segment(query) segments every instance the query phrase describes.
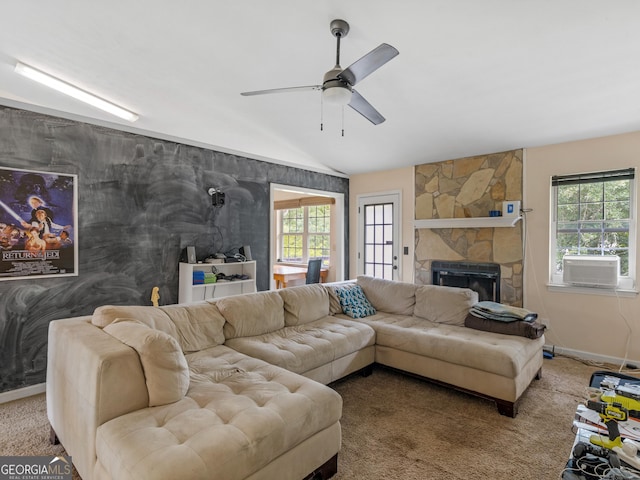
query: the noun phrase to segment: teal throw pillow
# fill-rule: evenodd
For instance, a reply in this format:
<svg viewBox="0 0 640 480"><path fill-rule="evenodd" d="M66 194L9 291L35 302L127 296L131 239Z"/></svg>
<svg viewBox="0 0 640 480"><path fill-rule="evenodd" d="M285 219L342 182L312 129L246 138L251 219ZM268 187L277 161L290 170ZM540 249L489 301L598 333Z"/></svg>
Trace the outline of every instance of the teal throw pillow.
<svg viewBox="0 0 640 480"><path fill-rule="evenodd" d="M335 287L335 291L338 297L343 313L353 318L360 318L376 314L376 310L367 299L360 285L356 284L350 284Z"/></svg>

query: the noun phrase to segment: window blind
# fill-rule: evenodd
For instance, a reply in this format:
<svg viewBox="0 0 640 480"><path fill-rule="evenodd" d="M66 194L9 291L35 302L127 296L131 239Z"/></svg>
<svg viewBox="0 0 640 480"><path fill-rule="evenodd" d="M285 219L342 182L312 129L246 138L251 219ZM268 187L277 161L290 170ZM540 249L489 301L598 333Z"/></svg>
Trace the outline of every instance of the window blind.
<svg viewBox="0 0 640 480"><path fill-rule="evenodd" d="M582 184L600 182L634 179L635 173L635 168L627 168L629 169L614 170L610 171L568 175L558 176L552 176L552 186Z"/></svg>
<svg viewBox="0 0 640 480"><path fill-rule="evenodd" d="M314 196L316 197L304 197L296 199L284 200L274 202L274 209L278 210L289 209L293 209L306 206L331 205L335 204L335 198L326 197Z"/></svg>

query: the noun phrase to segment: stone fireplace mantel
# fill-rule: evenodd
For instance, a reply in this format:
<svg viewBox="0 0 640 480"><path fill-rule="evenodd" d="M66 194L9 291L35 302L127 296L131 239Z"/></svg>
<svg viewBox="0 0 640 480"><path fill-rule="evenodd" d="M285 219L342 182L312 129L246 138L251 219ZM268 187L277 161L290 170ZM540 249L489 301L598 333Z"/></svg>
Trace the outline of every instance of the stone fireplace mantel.
<svg viewBox="0 0 640 480"><path fill-rule="evenodd" d="M522 217L484 217L462 218L439 218L414 220L414 228L471 228L514 227Z"/></svg>

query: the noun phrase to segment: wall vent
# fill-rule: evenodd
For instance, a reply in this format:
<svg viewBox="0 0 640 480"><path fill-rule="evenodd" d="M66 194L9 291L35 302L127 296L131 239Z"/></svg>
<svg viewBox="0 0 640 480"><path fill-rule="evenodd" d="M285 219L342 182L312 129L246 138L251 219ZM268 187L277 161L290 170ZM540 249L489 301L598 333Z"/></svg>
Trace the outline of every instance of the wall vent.
<svg viewBox="0 0 640 480"><path fill-rule="evenodd" d="M571 285L604 288L613 288L618 287L620 258L616 256L569 255L563 256L563 283Z"/></svg>

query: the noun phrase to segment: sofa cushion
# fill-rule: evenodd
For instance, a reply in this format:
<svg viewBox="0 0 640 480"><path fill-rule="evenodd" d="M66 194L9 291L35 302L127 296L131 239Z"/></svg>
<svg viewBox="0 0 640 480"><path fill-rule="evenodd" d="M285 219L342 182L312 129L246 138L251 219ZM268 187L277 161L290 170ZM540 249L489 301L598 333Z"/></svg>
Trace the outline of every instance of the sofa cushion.
<svg viewBox="0 0 640 480"><path fill-rule="evenodd" d="M464 326L465 319L470 309L478 300L478 293L470 289L435 285L423 285L416 288L416 302L414 310L414 315L434 322L453 325Z"/></svg>
<svg viewBox="0 0 640 480"><path fill-rule="evenodd" d="M224 327L224 334L226 339L259 335L277 330L285 326L284 317L284 302L278 292L267 291L222 298L215 303L227 322Z"/></svg>
<svg viewBox="0 0 640 480"><path fill-rule="evenodd" d="M292 326L305 324L326 317L329 313L329 295L326 289L320 284L314 284L282 289L278 291L284 302L284 318L286 326Z"/></svg>
<svg viewBox="0 0 640 480"><path fill-rule="evenodd" d="M376 310L367 299L361 287L357 284L348 284L334 287L336 293L340 301L343 313L353 318L360 318L375 314Z"/></svg>
<svg viewBox="0 0 640 480"><path fill-rule="evenodd" d="M95 309L92 316L92 324L102 328L113 322L119 318L134 318L147 325L152 328L160 330L171 334L171 331L175 331L175 327L170 320L164 311L159 308L147 306L125 305L104 305Z"/></svg>
<svg viewBox="0 0 640 480"><path fill-rule="evenodd" d="M149 397L149 406L157 406L177 402L185 396L189 386L189 372L187 363L181 348L175 338L164 332L153 329L138 320L125 318L116 320L105 327L104 331L134 349L138 353L143 369ZM117 395L117 391L112 393Z"/></svg>
<svg viewBox="0 0 640 480"><path fill-rule="evenodd" d="M417 285L367 276L358 276L357 281L369 301L375 309L384 312L402 315L412 315L416 301L416 291Z"/></svg>
<svg viewBox="0 0 640 480"><path fill-rule="evenodd" d="M176 339L185 353L199 350L224 343L224 337L223 328L225 320L215 304L211 302L200 302L187 305L170 305L161 307L143 306L129 306L107 305L96 308L92 317L92 324L103 328L119 318L133 318L154 329L167 333Z"/></svg>
<svg viewBox="0 0 640 480"><path fill-rule="evenodd" d="M544 341L544 337L533 340L519 336L498 334L469 328L432 322L415 316L402 316L380 313L362 320L376 330L376 345L390 348L445 362L516 379L530 359L540 354Z"/></svg>
<svg viewBox="0 0 640 480"><path fill-rule="evenodd" d="M302 374L375 344L375 333L373 329L362 323L350 320L327 316L322 319L302 325L287 327L271 333L253 337L246 337L227 340L226 346L252 357L258 358L296 373Z"/></svg>
<svg viewBox="0 0 640 480"><path fill-rule="evenodd" d="M171 305L160 307L161 310L166 313L176 327L177 339L184 352L192 352L201 350L223 344L225 340L223 329L225 323L225 319L215 304L211 302L202 302L188 305Z"/></svg>

